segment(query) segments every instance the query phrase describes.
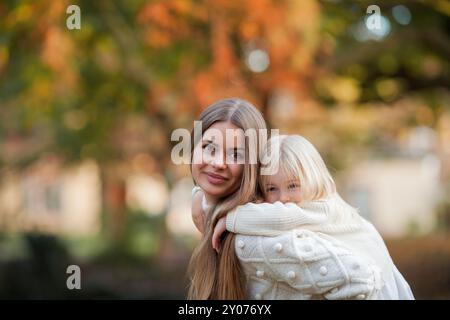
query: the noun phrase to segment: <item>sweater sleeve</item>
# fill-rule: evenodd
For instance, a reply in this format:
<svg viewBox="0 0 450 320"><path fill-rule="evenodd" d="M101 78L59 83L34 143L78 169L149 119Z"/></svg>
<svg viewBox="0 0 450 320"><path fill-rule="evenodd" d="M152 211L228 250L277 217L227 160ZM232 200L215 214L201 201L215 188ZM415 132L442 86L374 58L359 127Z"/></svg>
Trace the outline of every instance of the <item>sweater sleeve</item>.
<svg viewBox="0 0 450 320"><path fill-rule="evenodd" d="M250 203L239 206L235 209L227 214L226 221L226 227L228 231L246 235L275 236L285 231L304 226L323 223L327 220L327 209L325 201L312 201L300 206L294 203L288 203L284 204L278 201L274 203L262 203L258 204Z"/></svg>

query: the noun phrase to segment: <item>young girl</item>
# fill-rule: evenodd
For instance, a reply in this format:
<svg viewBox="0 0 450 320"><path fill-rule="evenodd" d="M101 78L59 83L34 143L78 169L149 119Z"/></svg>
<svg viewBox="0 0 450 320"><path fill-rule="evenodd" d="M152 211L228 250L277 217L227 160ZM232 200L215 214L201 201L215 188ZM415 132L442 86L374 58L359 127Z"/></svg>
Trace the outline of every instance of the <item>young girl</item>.
<svg viewBox="0 0 450 320"><path fill-rule="evenodd" d="M265 130L265 122L258 110L248 102L238 99L227 99L216 102L199 115L202 127L201 134L193 135L191 147L193 152L191 170L194 181L201 192L194 192L193 217L203 236L191 259L188 272L190 279L188 299L243 299L250 298L289 299L308 299L315 295L331 299L355 298L364 299L372 297L376 294L378 281L374 267L333 240L321 239L313 232L307 232L269 237L236 235L229 233L224 236L220 253L216 254L211 245L214 228L218 220L240 205L253 201L257 192L258 179L257 164L248 161L250 153L258 154L258 143L253 143L244 135L248 129ZM306 255L299 253L297 247L308 246L312 239L316 241ZM237 134L231 145L225 138L227 129ZM247 259L243 253L254 253L258 255ZM243 156L245 162L236 161ZM303 271L309 275L299 276ZM268 266L272 262L279 265ZM353 268L357 263L360 268Z"/></svg>
<svg viewBox="0 0 450 320"><path fill-rule="evenodd" d="M337 193L335 184L320 155L313 145L304 138L297 135L290 136L277 136L270 139L265 148L264 155L271 159L266 169L276 174L270 175L259 175L259 181L266 203L255 204L251 203L238 207L219 220L216 226L213 237L213 248L218 249L220 236L225 229L231 232L244 235L263 236L279 236L297 229L297 232L306 230L320 234L321 238L329 240L344 246L357 255L370 265L377 265L381 273L381 284L376 299L414 299L413 295L409 286L394 264L381 237L372 224L361 217L356 209L347 204ZM279 152L269 152L274 150L279 150Z"/></svg>

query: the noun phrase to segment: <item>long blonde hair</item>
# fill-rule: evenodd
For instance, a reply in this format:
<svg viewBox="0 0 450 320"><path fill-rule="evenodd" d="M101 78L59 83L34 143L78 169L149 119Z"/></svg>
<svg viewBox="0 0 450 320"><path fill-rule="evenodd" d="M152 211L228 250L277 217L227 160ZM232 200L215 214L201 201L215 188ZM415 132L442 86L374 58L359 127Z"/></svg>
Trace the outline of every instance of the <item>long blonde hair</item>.
<svg viewBox="0 0 450 320"><path fill-rule="evenodd" d="M280 169L287 177L297 178L300 183L302 203L310 201L321 200L326 199L330 221L337 224L350 222L354 226L358 227L361 223L359 214L357 209L345 202L337 192L336 185L324 161L315 147L305 138L299 135L278 135L270 138L266 144L262 152L262 160L266 165L262 167L272 174L276 174ZM263 190L269 176L261 174L258 182L261 190Z"/></svg>
<svg viewBox="0 0 450 320"><path fill-rule="evenodd" d="M235 253L234 242L234 237L233 233L227 233L222 242L222 248L218 255L214 250L211 243L214 228L218 220L239 205L253 201L258 191L258 164L249 162L250 152L255 152L259 155L259 143L253 144L261 137L258 133L256 140L245 137L245 163L240 185L232 194L224 196L215 207L211 209L206 216L204 233L200 242L192 254L188 270L189 282L188 299L224 299L229 300L246 299L246 286L244 274ZM262 133L267 134L266 124L260 112L251 104L244 100L233 98L218 101L203 111L199 118L202 128L202 134L216 122L229 121L243 130L252 129L258 130L263 129ZM192 131L191 151L201 139L201 135L194 136L194 130Z"/></svg>

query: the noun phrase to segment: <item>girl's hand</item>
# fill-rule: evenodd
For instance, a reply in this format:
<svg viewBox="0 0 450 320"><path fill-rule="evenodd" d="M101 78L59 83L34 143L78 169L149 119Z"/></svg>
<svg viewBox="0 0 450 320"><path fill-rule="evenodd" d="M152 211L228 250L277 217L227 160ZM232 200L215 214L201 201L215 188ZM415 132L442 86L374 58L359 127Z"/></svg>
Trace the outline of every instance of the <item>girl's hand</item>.
<svg viewBox="0 0 450 320"><path fill-rule="evenodd" d="M220 249L220 247L221 238L226 229L226 216L219 219L214 229L214 230L212 238L212 246L218 253Z"/></svg>

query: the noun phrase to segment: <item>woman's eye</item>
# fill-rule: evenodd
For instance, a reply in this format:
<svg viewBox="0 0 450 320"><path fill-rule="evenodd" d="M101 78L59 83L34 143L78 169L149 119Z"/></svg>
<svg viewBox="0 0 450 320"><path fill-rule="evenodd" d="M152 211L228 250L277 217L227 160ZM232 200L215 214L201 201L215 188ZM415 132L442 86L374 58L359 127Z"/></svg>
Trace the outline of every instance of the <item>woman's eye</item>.
<svg viewBox="0 0 450 320"><path fill-rule="evenodd" d="M211 144L207 144L203 146L204 151L205 151L212 154L215 150L214 146L211 145Z"/></svg>
<svg viewBox="0 0 450 320"><path fill-rule="evenodd" d="M231 154L231 159L234 161L240 160L244 157L243 156L241 153L237 152L234 152L232 153Z"/></svg>

